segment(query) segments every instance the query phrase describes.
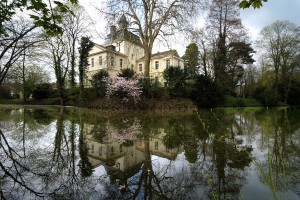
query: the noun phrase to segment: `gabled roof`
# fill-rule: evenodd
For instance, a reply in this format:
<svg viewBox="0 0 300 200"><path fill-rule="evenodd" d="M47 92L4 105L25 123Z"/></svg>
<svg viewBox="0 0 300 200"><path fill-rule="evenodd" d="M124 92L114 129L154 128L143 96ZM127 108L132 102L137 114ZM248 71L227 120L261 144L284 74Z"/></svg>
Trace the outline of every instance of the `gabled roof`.
<svg viewBox="0 0 300 200"><path fill-rule="evenodd" d="M182 60L178 55L177 51L175 50L170 50L162 52L158 52L156 53L151 55L151 59L157 59L169 56L172 55L170 56L174 56L179 59ZM141 61L145 59L145 57L141 57L143 58L138 59L138 61Z"/></svg>
<svg viewBox="0 0 300 200"><path fill-rule="evenodd" d="M94 43L95 46L101 49L102 50L95 53L91 54L88 55L91 56L104 53L110 53L118 55L124 57L128 57L128 56L122 53L115 51L112 50L107 48L107 47L104 46L96 43Z"/></svg>

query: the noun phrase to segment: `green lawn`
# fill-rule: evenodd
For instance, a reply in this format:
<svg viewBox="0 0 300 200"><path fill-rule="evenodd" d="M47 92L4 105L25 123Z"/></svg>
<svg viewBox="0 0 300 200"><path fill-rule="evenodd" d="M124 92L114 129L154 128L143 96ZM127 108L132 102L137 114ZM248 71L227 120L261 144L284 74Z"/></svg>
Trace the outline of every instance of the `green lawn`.
<svg viewBox="0 0 300 200"><path fill-rule="evenodd" d="M226 98L225 101L225 105L223 106L228 107L252 107L263 106L260 102L255 99L251 99L235 98Z"/></svg>

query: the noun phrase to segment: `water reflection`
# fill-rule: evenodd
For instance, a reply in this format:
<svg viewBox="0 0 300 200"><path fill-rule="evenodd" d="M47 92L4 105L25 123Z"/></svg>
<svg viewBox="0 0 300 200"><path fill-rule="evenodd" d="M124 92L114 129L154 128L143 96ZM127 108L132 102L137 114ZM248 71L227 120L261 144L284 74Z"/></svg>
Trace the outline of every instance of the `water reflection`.
<svg viewBox="0 0 300 200"><path fill-rule="evenodd" d="M2 107L0 111L0 194L2 199L143 199L264 199L272 198L277 199L299 199L300 193L299 183L300 131L300 109L228 109L204 110L198 111L198 115L190 113L159 115L151 113L145 113L108 115L75 108L47 107L27 108Z"/></svg>

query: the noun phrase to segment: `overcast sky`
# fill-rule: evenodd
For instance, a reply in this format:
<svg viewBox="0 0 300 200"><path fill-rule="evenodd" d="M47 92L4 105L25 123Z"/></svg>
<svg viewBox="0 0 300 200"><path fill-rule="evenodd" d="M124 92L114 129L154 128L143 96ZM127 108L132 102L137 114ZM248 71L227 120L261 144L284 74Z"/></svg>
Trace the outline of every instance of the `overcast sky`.
<svg viewBox="0 0 300 200"><path fill-rule="evenodd" d="M259 9L247 8L249 9L241 9L241 13L242 23L248 28L250 37L255 40L261 29L277 20L288 20L300 26L300 0L268 0L268 2L263 4L263 6ZM100 0L80 0L80 4L84 5L87 10L93 19L97 21L97 30L105 34L103 27L103 21L100 17L97 10L93 9L93 5L97 6L97 2L100 2ZM155 48L153 53L160 51L168 50L168 48L172 48L177 50L181 56L183 55L186 47L190 42L185 40L179 37L176 43L171 41L171 47L166 47L162 44ZM102 40L97 39L96 42L101 42ZM198 23L203 25L203 21Z"/></svg>
<svg viewBox="0 0 300 200"><path fill-rule="evenodd" d="M241 16L243 24L248 28L249 28L251 34L249 35L254 39L255 39L260 30L264 27L271 24L272 23L277 20L288 20L298 25L300 25L300 0L268 0L268 2L263 4L263 5L264 6L259 9L252 9L254 8L246 9L242 9L241 12Z"/></svg>

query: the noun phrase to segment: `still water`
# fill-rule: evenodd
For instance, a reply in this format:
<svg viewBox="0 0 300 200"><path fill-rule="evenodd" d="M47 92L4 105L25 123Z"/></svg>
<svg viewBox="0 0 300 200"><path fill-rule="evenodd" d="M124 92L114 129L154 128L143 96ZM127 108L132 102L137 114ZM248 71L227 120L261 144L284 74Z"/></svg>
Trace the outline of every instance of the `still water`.
<svg viewBox="0 0 300 200"><path fill-rule="evenodd" d="M200 110L187 112L171 112L163 113L141 112L120 113L93 111L83 109L55 107L11 107L0 106L0 199L246 199L300 199L300 109L288 108L265 109L261 108Z"/></svg>

